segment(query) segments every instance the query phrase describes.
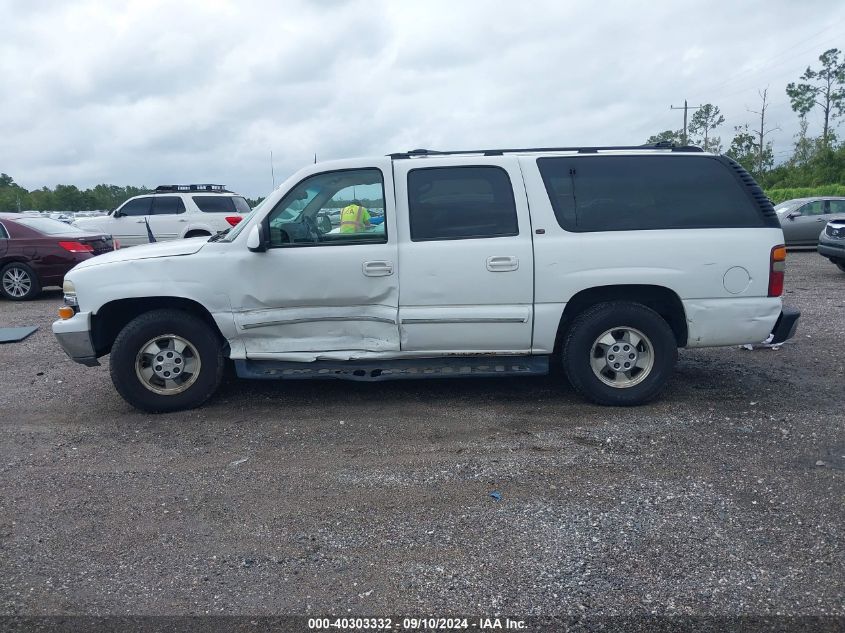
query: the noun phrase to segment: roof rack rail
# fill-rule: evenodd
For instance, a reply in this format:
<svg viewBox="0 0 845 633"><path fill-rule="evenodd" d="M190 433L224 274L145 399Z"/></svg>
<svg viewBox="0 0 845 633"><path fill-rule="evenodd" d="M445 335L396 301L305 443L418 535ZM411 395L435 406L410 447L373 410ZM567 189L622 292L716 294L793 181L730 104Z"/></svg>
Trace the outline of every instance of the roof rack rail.
<svg viewBox="0 0 845 633"><path fill-rule="evenodd" d="M402 152L387 154L390 158L397 159L470 154L480 154L486 156L497 156L509 153L573 152L582 153L597 153L601 151L626 150L669 150L675 152L704 152L699 146L677 145L668 141L662 141L654 144L585 147L581 146L573 147L547 147L525 148L493 149L458 150L442 151L438 150L418 149Z"/></svg>
<svg viewBox="0 0 845 633"><path fill-rule="evenodd" d="M225 188L225 185L217 184L175 184L173 185L160 185L155 188L155 193L172 192L196 192L219 193L234 193Z"/></svg>

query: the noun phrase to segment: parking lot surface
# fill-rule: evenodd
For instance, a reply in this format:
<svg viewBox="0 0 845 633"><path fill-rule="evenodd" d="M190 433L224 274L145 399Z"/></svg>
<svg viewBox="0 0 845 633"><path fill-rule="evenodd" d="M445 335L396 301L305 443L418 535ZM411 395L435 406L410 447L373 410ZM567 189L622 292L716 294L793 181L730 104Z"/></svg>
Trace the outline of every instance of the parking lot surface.
<svg viewBox="0 0 845 633"><path fill-rule="evenodd" d="M845 407L845 274L813 252L789 255L785 301L803 310L797 336L778 350L726 348L681 351L676 375L660 400L643 408L615 409L584 404L557 373L547 378L437 380L366 384L328 381L251 382L228 378L216 396L201 410L153 416L131 409L113 390L106 365L89 369L67 360L49 330L62 296L56 290L31 303L0 302L0 326L40 325L39 332L21 343L0 346L0 478L0 614L493 614L736 614L845 615Z"/></svg>

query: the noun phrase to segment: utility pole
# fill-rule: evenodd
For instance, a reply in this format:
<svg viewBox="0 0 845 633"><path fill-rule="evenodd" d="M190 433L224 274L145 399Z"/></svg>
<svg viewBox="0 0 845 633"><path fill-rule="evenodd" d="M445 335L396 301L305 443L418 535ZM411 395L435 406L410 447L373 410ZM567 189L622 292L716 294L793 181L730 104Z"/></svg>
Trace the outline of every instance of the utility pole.
<svg viewBox="0 0 845 633"><path fill-rule="evenodd" d="M687 100L685 98L683 106L674 106L670 105L670 110L678 110L683 109L684 113L683 135L682 140L684 145L688 145L688 137L687 133L688 123L688 110L693 110L698 109L702 107L701 105L697 106L688 106Z"/></svg>

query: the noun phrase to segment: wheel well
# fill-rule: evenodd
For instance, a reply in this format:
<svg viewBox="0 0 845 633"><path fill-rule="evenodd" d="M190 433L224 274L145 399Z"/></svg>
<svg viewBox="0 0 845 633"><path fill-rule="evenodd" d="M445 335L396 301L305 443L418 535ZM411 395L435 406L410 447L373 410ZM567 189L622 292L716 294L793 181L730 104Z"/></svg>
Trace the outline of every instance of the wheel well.
<svg viewBox="0 0 845 633"><path fill-rule="evenodd" d="M154 297L130 298L113 301L102 306L92 317L92 331L93 343L98 357L108 353L115 339L121 330L133 319L143 313L158 309L169 308L182 310L200 318L208 324L219 337L222 344L226 342L213 318L206 308L196 301L179 297L156 296Z"/></svg>
<svg viewBox="0 0 845 633"><path fill-rule="evenodd" d="M558 330L555 346L555 350L559 352L562 346L563 338L575 318L589 306L608 301L628 301L644 305L652 309L663 317L672 329L679 347L686 346L688 334L685 312L681 300L675 292L662 286L644 285L616 285L589 288L576 293L566 304Z"/></svg>

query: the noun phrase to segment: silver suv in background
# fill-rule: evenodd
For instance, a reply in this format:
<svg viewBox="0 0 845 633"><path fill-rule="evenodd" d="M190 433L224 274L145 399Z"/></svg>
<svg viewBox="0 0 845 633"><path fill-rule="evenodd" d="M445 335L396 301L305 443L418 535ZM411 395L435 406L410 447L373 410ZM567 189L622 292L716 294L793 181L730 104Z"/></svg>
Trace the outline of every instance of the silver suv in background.
<svg viewBox="0 0 845 633"><path fill-rule="evenodd" d="M817 249L822 256L826 257L833 263L843 272L845 272L845 218L831 221L826 225L824 230L819 237Z"/></svg>
<svg viewBox="0 0 845 633"><path fill-rule="evenodd" d="M150 232L156 241L161 241L202 236L207 237L228 229L238 224L244 216L250 212L250 208L244 197L228 190L223 185L203 184L188 185L161 185L153 193L132 197L106 216L75 219L73 225L86 230L96 231L112 235L118 247L126 247L150 242Z"/></svg>
<svg viewBox="0 0 845 633"><path fill-rule="evenodd" d="M808 198L799 198L785 201L774 207L777 216L783 230L786 246L802 246L815 247L819 240L819 236L827 222L834 219L845 219L845 197L810 197Z"/></svg>

